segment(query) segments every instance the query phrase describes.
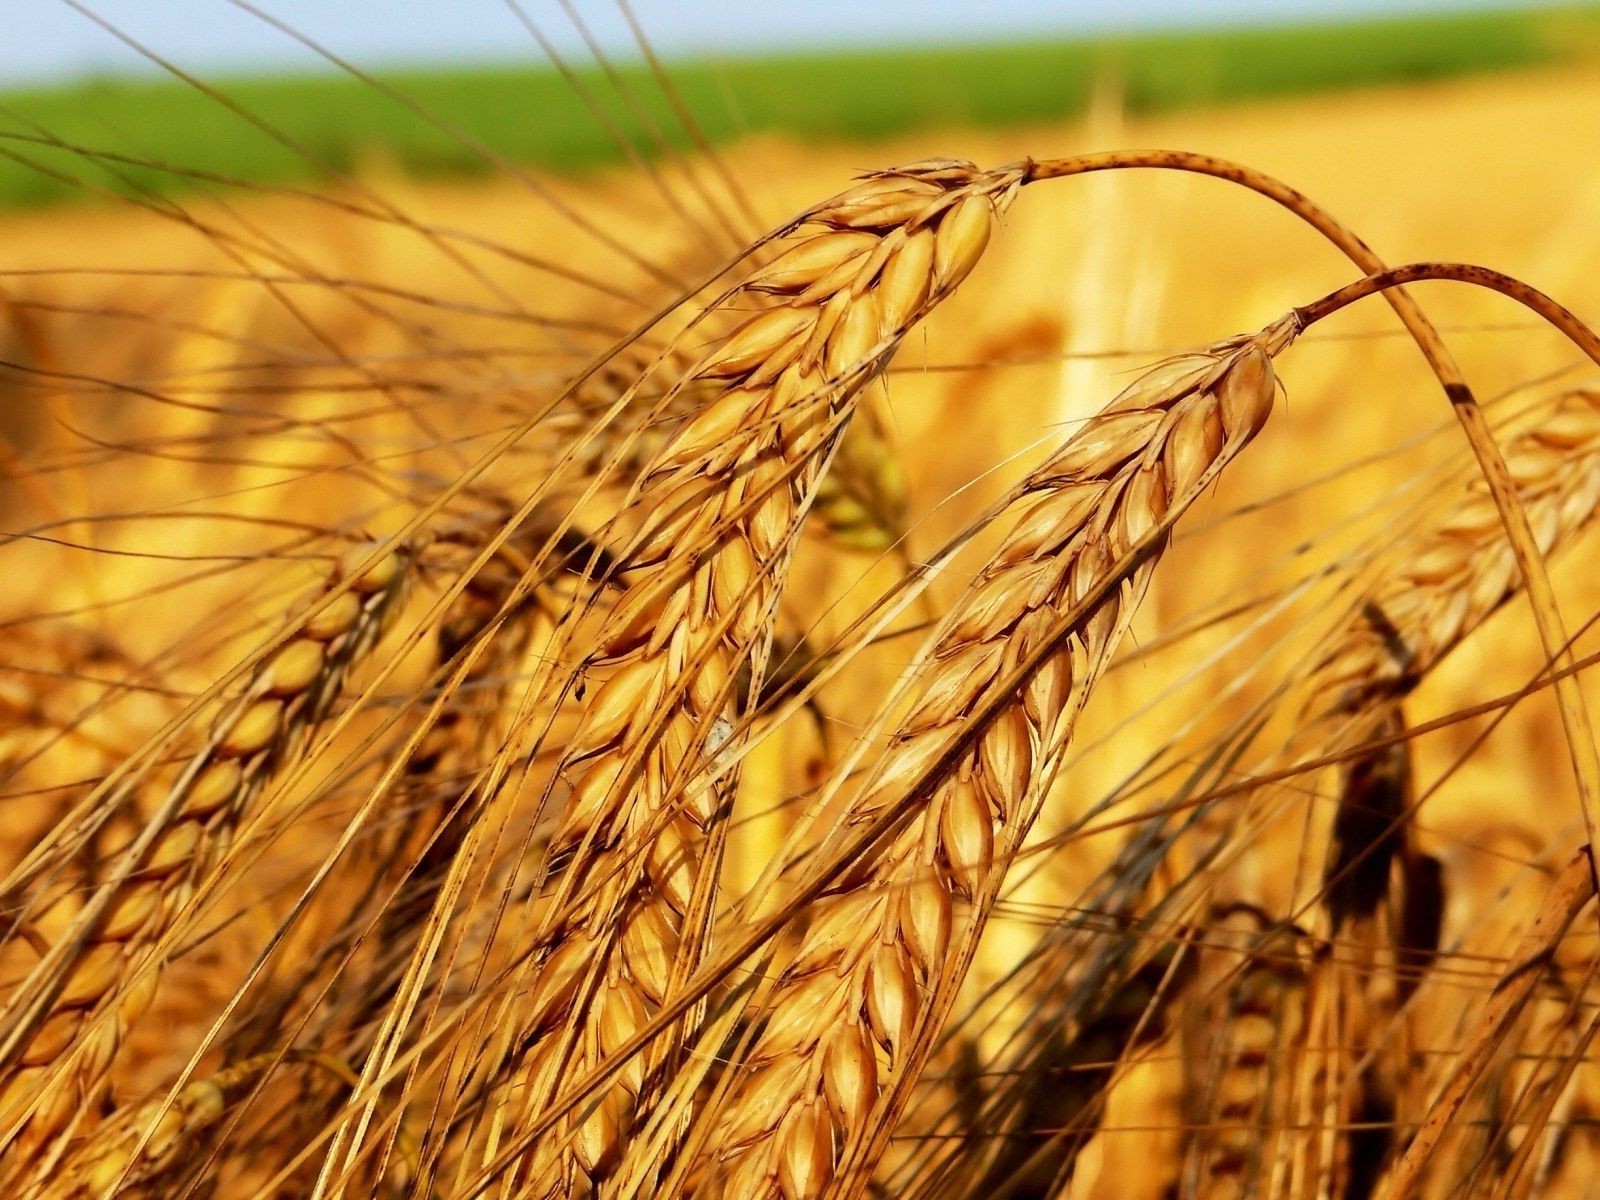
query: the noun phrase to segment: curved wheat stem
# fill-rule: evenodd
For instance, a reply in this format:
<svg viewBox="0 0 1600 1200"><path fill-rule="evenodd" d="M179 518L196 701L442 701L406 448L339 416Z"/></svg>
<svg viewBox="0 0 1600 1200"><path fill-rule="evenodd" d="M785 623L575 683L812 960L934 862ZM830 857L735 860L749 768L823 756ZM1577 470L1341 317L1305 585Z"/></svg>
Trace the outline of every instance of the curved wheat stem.
<svg viewBox="0 0 1600 1200"><path fill-rule="evenodd" d="M1105 170L1151 168L1207 175L1242 186L1275 202L1308 223L1372 279L1383 281L1366 290L1380 292L1405 325L1450 402L1493 498L1529 598L1530 606L1544 651L1559 668L1571 667L1567 635L1548 571L1535 546L1531 525L1520 505L1502 455L1480 405L1434 325L1402 286L1424 278L1466 278L1462 275L1441 276L1415 270L1391 272L1373 250L1353 232L1302 193L1252 167L1192 152L1160 151L1115 151L1027 163L1028 182ZM1560 677L1555 692L1590 841L1594 841L1600 805L1600 752L1593 740L1585 701L1575 682ZM1599 339L1571 314L1521 282L1479 268L1475 282L1492 287L1538 311L1575 339L1595 361ZM1307 324L1342 305L1348 298L1333 297L1300 313ZM1347 289L1353 296L1367 286L1363 282Z"/></svg>

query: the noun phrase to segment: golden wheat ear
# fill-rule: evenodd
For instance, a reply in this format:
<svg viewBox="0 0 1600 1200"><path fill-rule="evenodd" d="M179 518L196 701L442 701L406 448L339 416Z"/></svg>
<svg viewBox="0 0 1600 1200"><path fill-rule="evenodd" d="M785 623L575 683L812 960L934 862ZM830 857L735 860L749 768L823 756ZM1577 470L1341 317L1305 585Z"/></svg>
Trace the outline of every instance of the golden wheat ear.
<svg viewBox="0 0 1600 1200"><path fill-rule="evenodd" d="M936 1032L1009 863L1035 816L1078 711L1126 626L1173 522L1260 429L1275 401L1277 383L1270 359L1292 340L1292 326L1282 325L1165 363L1134 384L1020 487L1000 517L1012 530L999 553L947 616L912 676L916 686L895 699L894 737L874 762L849 810L849 822L823 843L818 859L845 861L857 830L888 819L896 830L834 881L841 894L821 909L755 1015L760 1031L742 1052L726 1102L696 1119L707 1156L700 1180L723 1195L804 1197L864 1186L863 1163L878 1149ZM953 928L957 901L971 908L960 929Z"/></svg>
<svg viewBox="0 0 1600 1200"><path fill-rule="evenodd" d="M18 1172L78 1118L91 1113L128 1029L148 1010L159 982L163 944L182 912L226 855L234 832L252 812L271 781L299 758L315 729L339 699L349 670L376 646L410 580L416 554L407 547L379 553L361 546L339 570L211 722L202 747L184 762L153 816L118 859L106 882L84 901L74 895L53 902L82 907L24 985L12 993L5 1011L3 1072L0 1076L0 1135L9 1146L7 1172Z"/></svg>
<svg viewBox="0 0 1600 1200"><path fill-rule="evenodd" d="M966 1195L1010 1196L1051 1194L1068 1183L1084 1150L1106 1118L1112 1088L1127 1069L1168 1041L1188 996L1195 965L1186 934L1159 942L1146 931L1131 929L1110 936L1140 941L1131 950L1132 963L1121 971L1115 952L1105 955L1106 974L1097 979L1091 976L1099 964L1078 955L1074 965L1088 967L1088 975L1071 981L1046 978L1027 992L1027 1002L1037 1005L1039 1030L1049 1031L1036 1038L1031 1018L1007 1047L1008 1055L988 1079L975 1074L969 1088L979 1091L953 1132L964 1143L944 1186Z"/></svg>
<svg viewBox="0 0 1600 1200"><path fill-rule="evenodd" d="M516 986L539 998L524 1007L512 1060L492 1071L487 1106L513 1133L542 1116L562 1075L581 1070L635 1033L699 961L720 861L722 797L732 781L695 782L696 756L712 734L725 740L739 714L736 680L758 693L778 593L799 523L863 386L876 376L908 329L954 290L978 261L998 209L1008 201L1018 176L942 160L878 174L806 213L783 232L775 258L697 317L697 324L758 309L690 361L671 393L694 389L700 405L641 469L617 524L596 532L629 577L627 592L586 631L585 672L597 678L555 769L570 794L554 821L547 854L563 868L541 910ZM640 1059L591 1114L570 1120L515 1169L519 1178L561 1178L571 1187L595 1185L613 1170L629 1124L649 1111L654 1067L669 1046ZM545 710L572 682L553 670L528 711Z"/></svg>
<svg viewBox="0 0 1600 1200"><path fill-rule="evenodd" d="M1193 994L1185 998L1183 1029L1184 1113L1190 1128L1180 1185L1209 1200L1256 1195L1281 1185L1273 1173L1296 1157L1308 1134L1296 1124L1296 1085L1302 1073L1299 1061L1310 1017L1309 978L1312 969L1306 936L1250 904L1234 903L1217 906L1201 935L1201 961Z"/></svg>

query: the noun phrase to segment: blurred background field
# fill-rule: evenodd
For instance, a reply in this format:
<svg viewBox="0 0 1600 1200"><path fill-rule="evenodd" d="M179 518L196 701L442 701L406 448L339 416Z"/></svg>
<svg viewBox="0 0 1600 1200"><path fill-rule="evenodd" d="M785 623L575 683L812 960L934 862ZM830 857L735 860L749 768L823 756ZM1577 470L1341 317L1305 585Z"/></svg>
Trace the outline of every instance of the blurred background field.
<svg viewBox="0 0 1600 1200"><path fill-rule="evenodd" d="M129 748L256 638L288 586L271 560L203 568L239 556L242 519L385 529L406 506L386 494L449 476L672 291L628 253L696 282L740 243L845 186L859 169L945 154L988 164L1114 148L1172 146L1250 163L1315 197L1392 261L1478 261L1531 281L1590 318L1600 316L1600 9L1533 8L1288 27L666 62L665 73L719 161L713 166L648 65L627 59L616 77L576 52L577 82L546 66L378 70L375 76L440 118L436 124L352 77L203 75L252 117L169 77L99 78L0 94L0 423L0 520L16 537L0 549L13 681L83 675L93 704L95 671L60 668L49 631L71 628L157 669L155 686L94 718L95 737ZM1352 268L1284 213L1212 180L1133 171L1029 189L1011 212L972 282L899 350L877 409L905 477L908 556L931 553L1150 361L1263 323L1352 279ZM1261 442L1197 510L1159 574L1123 661L1094 695L1070 771L1035 840L1064 834L1154 755L1185 762L1317 642L1339 570L1356 570L1422 511L1448 504L1471 470L1445 401L1388 310L1370 301L1317 328L1284 362L1288 398ZM1529 871L1573 841L1578 808L1551 697L1539 693L1492 730L1482 716L1416 739L1418 779L1440 786L1415 824L1418 844L1445 863L1452 885L1444 935L1461 968L1425 998L1444 1058L1508 952L1501 896L1524 914L1538 892ZM1504 429L1524 429L1560 390L1600 380L1563 340L1502 300L1431 284L1420 295ZM216 936L184 972L201 981L123 1075L127 1092L168 1081L207 1020L206 995L230 995L318 847L303 829L286 835L241 889L250 918ZM1179 1049L1129 1075L1070 1195L1168 1195L1178 1107ZM1121 845L1122 833L1070 840L1020 876L974 970L975 996L1034 956L1041 929L1075 922L1085 885ZM1283 806L1230 886L1274 914L1313 906L1330 783L1317 776ZM1543 662L1520 601L1427 680L1407 710L1420 723L1518 689ZM819 546L799 564L808 636L825 646L898 568L886 557ZM752 813L785 812L823 752L798 720L752 763L740 801ZM892 649L820 696L836 736L847 739L902 661ZM1574 629L1600 610L1592 532L1554 568ZM63 797L96 766L62 756L30 760L19 795ZM1571 1164L1547 1194L1584 1195L1594 1130L1574 1119ZM1242 597L1286 600L1279 614L1205 623ZM1578 1072L1572 1110L1600 1117L1600 1082ZM542 448L491 476L514 495ZM318 818L333 827L349 797L328 789ZM1248 679L1228 653L1234 637L1250 639ZM1004 1025L971 1033L982 1053L996 1052ZM216 510L240 520L167 521L161 515ZM726 180L736 180L757 220L737 214ZM752 857L778 834L751 820ZM747 882L757 868L735 855L729 879ZM190 645L194 613L206 613L206 643Z"/></svg>
<svg viewBox="0 0 1600 1200"><path fill-rule="evenodd" d="M1007 44L942 44L936 8L926 28L874 24L870 5L854 23L888 46L667 58L664 68L705 138L716 144L772 132L804 141L876 139L912 131L1037 124L1085 112L1099 87L1114 86L1128 112L1139 115L1234 102L1588 62L1600 59L1600 9L1574 7L1336 19L1337 9L1314 10L1324 23L1034 38ZM348 171L373 158L420 177L494 175L494 159L556 171L593 170L625 159L612 133L660 130L671 147L693 149L693 142L632 45L607 48L619 61L601 66L583 48L565 51L558 66L493 65L393 68L361 60L358 46L326 45L406 98L406 103L336 69L286 35L280 39L292 64L269 75L203 71L205 81L274 132L253 129L212 95L161 73L128 49L117 61L133 73L112 71L42 87L0 90L0 119L12 136L0 165L0 204L35 204L72 198L77 189L38 168L83 165L30 139L43 134L83 147L253 182L286 183L316 177L315 166ZM198 181L121 163L131 182L160 191L191 189ZM514 25L507 37L538 59L534 33ZM563 18L539 14L556 31Z"/></svg>

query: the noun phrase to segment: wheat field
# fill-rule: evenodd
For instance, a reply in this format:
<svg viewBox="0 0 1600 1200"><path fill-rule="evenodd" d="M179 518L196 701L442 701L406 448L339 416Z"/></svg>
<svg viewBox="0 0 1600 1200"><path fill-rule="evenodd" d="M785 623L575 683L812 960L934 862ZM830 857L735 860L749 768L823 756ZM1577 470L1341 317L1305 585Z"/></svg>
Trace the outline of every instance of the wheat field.
<svg viewBox="0 0 1600 1200"><path fill-rule="evenodd" d="M940 1197L1584 1197L1600 1164L1592 841L1600 791L1593 725L1600 391L1592 266L1600 239L1599 74L1576 69L1134 118L1108 83L1085 120L1000 131L943 127L876 144L813 145L766 137L580 179L523 173L458 184L416 182L379 160L312 186L117 199L83 156L83 204L0 216L0 813L0 1182L15 1197ZM1328 213L1416 280L1397 292L1374 255L1330 244ZM1156 164L1142 146L1208 156Z"/></svg>

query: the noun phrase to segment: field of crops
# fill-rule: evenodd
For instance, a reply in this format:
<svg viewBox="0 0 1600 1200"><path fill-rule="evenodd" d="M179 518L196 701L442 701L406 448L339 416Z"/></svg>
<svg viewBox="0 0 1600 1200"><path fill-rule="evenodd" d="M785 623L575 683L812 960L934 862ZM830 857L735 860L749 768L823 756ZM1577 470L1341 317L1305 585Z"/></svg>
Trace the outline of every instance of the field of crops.
<svg viewBox="0 0 1600 1200"><path fill-rule="evenodd" d="M50 86L0 90L0 205L33 205L81 198L81 179L115 191L182 192L214 185L203 175L281 184L316 179L323 170L354 170L375 159L420 177L487 178L501 161L566 172L596 170L630 161L613 132L653 133L678 150L693 150L698 136L718 145L772 131L805 140L876 139L915 129L994 128L1082 113L1101 81L1113 77L1129 112L1156 113L1269 97L1471 76L1493 71L1590 62L1600 44L1600 8L1558 7L1392 17L1310 27L1290 25L999 44L899 46L670 61L665 66L678 101L694 115L698 135L689 132L652 66L629 59L599 63L571 53L552 65L369 69L372 80L341 73L309 48L300 55L301 70L269 75L204 77L202 88L153 68L135 77L106 75ZM248 121L217 99L218 92L250 115ZM84 150L118 155L115 159L84 158Z"/></svg>
<svg viewBox="0 0 1600 1200"><path fill-rule="evenodd" d="M0 1195L24 1197L983 1197L1587 1197L1600 1161L1592 821L1600 818L1594 519L1600 500L1600 312L1600 72L1573 63L1497 76L1208 107L1141 113L1135 81L1103 77L1082 120L920 125L874 140L760 134L572 177L531 169L428 182L380 154L315 183L112 197L0 216ZM1425 280L1339 306L1318 300L1381 269L1376 254ZM105 161L53 160L98 188Z"/></svg>

